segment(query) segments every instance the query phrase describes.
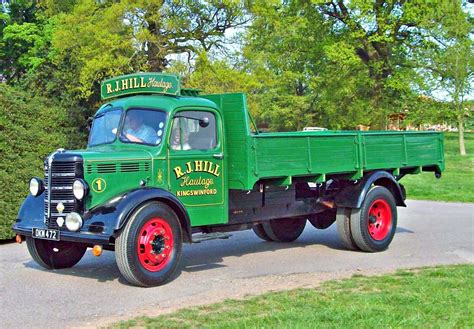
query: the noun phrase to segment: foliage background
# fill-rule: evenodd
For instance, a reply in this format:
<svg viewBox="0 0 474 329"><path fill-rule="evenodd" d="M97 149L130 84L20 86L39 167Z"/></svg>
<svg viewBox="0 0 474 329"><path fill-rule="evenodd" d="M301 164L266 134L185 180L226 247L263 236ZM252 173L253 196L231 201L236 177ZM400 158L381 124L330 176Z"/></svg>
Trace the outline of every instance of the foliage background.
<svg viewBox="0 0 474 329"><path fill-rule="evenodd" d="M7 238L12 236L11 227L22 201L28 193L28 182L32 176L43 177L43 162L46 155L50 153L52 149L67 145L68 128L64 126L65 118L65 112L47 99L37 96L32 96L25 92L17 90L5 84L0 84L0 133L1 138L0 143L0 182L3 190L0 202L1 215L0 220L0 238Z"/></svg>
<svg viewBox="0 0 474 329"><path fill-rule="evenodd" d="M99 82L107 77L139 71L163 71L180 74L185 86L202 89L205 93L242 91L247 93L251 112L259 125L270 130L300 130L306 126L319 126L334 129L354 129L358 125L369 126L373 129L387 128L389 115L405 115L401 128L418 127L424 124L446 124L472 128L472 103L465 100L472 90L474 58L471 33L473 5L465 1L384 1L354 0L350 1L264 0L247 1L154 0L122 1L102 0L15 0L2 3L0 14L0 155L0 183L9 192L0 194L0 239L12 236L10 226L25 195L29 177L42 174L42 160L57 147L80 148L85 146L87 133L86 122L100 104Z"/></svg>

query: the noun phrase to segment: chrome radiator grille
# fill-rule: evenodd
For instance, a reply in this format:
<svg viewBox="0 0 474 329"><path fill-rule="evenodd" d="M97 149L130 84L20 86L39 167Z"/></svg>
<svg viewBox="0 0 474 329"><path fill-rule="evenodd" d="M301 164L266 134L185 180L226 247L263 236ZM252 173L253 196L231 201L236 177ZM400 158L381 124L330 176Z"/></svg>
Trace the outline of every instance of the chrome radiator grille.
<svg viewBox="0 0 474 329"><path fill-rule="evenodd" d="M57 223L57 218L62 216L64 220L67 214L75 210L76 206L76 201L73 194L72 187L73 183L76 178L82 178L82 173L78 169L82 167L82 161L56 161L54 159L51 163L51 172L48 166L48 161L45 162L45 177L44 181L45 189L44 207L45 211L45 223L48 228L56 229L60 229ZM62 203L64 207L63 211L60 213L57 208L59 203ZM49 181L49 177L51 177L51 182Z"/></svg>

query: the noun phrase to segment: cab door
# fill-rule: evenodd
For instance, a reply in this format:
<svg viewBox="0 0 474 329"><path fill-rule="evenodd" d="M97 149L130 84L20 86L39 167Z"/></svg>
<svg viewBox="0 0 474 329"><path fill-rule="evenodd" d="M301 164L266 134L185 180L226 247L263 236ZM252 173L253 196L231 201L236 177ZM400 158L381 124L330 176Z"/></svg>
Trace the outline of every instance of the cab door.
<svg viewBox="0 0 474 329"><path fill-rule="evenodd" d="M192 226L210 225L227 222L227 207L226 178L222 121L218 112L211 110L190 110L177 111L173 116L168 140L169 186L171 192L176 195L186 208L190 217Z"/></svg>

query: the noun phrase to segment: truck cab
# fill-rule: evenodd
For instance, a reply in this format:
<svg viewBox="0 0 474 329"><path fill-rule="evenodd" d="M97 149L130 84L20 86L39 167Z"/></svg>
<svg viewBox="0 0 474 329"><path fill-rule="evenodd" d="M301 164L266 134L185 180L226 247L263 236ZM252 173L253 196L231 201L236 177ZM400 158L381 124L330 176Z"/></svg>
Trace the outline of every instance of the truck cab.
<svg viewBox="0 0 474 329"><path fill-rule="evenodd" d="M81 153L84 160L84 180L90 183L90 192L85 204L87 209L92 209L118 194L135 189L156 188L167 191L180 200L181 205L185 206L192 226L203 224L202 218L206 218L205 223L222 223L226 221L226 167L224 163L224 127L220 111L212 101L193 97L171 97L163 95L139 95L116 100L102 106L95 116L92 126L87 150Z"/></svg>

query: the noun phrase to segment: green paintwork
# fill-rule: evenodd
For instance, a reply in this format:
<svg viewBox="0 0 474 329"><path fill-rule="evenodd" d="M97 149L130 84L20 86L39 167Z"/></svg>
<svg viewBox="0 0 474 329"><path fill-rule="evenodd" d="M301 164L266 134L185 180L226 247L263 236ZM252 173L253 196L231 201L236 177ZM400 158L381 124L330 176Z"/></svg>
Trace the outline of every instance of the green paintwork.
<svg viewBox="0 0 474 329"><path fill-rule="evenodd" d="M107 145L92 148L83 151L82 155L84 159L84 178L90 188L90 192L86 200L86 207L91 208L101 204L124 191L130 190L139 187L142 179L151 184L155 184L153 173L152 154L146 150L137 150L137 145L126 147L118 147L115 145ZM100 192L96 183L92 183L98 179L102 179L105 183Z"/></svg>
<svg viewBox="0 0 474 329"><path fill-rule="evenodd" d="M144 95L119 98L103 105L97 113L119 107L126 111L131 108L149 108L168 112L163 142L156 146L123 143L117 140L110 144L92 147L79 151L83 155L85 179L91 189L86 201L86 208L93 208L122 193L140 187L140 182L145 181L147 186L162 188L176 195L186 207L193 227L228 222L228 189L251 190L258 181L276 185L288 185L295 181L322 182L336 175L353 180L361 178L365 172L376 169L387 169L398 175L402 171L408 173L424 171L444 170L443 137L442 133L426 132L375 132L341 131L266 133L254 134L250 132L250 122L244 93L192 97L156 95ZM172 117L181 110L206 111L216 114L218 135L218 142L215 149L179 151L171 149L168 142L170 137ZM196 167L196 161L202 163L207 162L207 171ZM215 155L223 153L223 160ZM214 171L218 164L220 170ZM206 190L216 191L209 194ZM190 185L185 182L195 182Z"/></svg>
<svg viewBox="0 0 474 329"><path fill-rule="evenodd" d="M179 95L180 91L180 82L178 76L159 73L135 73L137 74L132 74L116 77L103 81L101 85L101 97L103 100L120 96L136 94L143 94L147 93L152 94L156 94Z"/></svg>
<svg viewBox="0 0 474 329"><path fill-rule="evenodd" d="M352 131L285 132L252 134L249 129L250 122L244 93L219 95L207 95L201 96L216 103L223 111L226 130L226 141L228 168L228 183L230 189L251 189L258 180L266 180L269 184L284 185L291 184L292 180L315 182L323 182L330 176L344 174L344 177L353 180L361 178L365 172L377 169L388 169L394 172L401 168L433 171L433 167L443 172L444 167L443 134L436 132L409 132L375 131L370 132Z"/></svg>
<svg viewBox="0 0 474 329"><path fill-rule="evenodd" d="M228 218L227 209L228 199L224 160L214 158L214 154L223 153L225 144L223 137L224 129L221 114L215 103L202 98L192 97L176 97L157 95L141 95L115 99L103 105L96 113L100 114L113 108L121 108L126 111L131 108L143 108L160 110L169 113L164 134L163 142L157 146L152 146L124 143L117 139L113 143L104 145L94 146L80 152L84 159L84 178L91 188L86 200L86 208L90 209L97 206L121 193L140 187L140 182L144 180L147 186L162 188L176 194L183 191L190 191L215 190L216 194L206 194L195 196L177 196L186 207L193 226L226 223ZM185 110L207 111L216 114L219 140L215 149L207 150L176 151L169 148L171 118L175 113ZM178 179L174 173L174 168L179 167L186 171L188 161L193 165L195 160L212 163L209 172L219 164L218 176L205 171L193 171ZM100 192L94 191L92 183L99 178L103 179L106 183L106 189ZM185 180L203 182L203 185L191 186L181 186ZM195 192L184 192L190 194Z"/></svg>

